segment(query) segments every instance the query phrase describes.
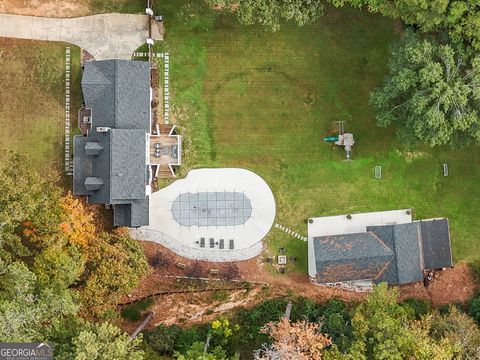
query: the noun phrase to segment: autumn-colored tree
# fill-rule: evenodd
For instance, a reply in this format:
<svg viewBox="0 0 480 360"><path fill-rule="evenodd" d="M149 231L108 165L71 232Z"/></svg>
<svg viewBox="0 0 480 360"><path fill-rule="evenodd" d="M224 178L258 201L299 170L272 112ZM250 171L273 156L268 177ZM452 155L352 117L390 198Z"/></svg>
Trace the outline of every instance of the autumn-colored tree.
<svg viewBox="0 0 480 360"><path fill-rule="evenodd" d="M263 349L257 350L254 354L255 360L301 360L322 359L322 349L331 344L331 340L326 336L319 332L320 324L303 321L292 323L286 318L282 318L281 320L275 323L270 323L261 331L270 335L274 340L273 345L264 346Z"/></svg>
<svg viewBox="0 0 480 360"><path fill-rule="evenodd" d="M77 245L81 247L91 246L96 236L96 228L94 224L94 214L86 209L83 203L78 198L74 198L69 191L67 195L61 198L60 205L62 211L60 228L71 244Z"/></svg>

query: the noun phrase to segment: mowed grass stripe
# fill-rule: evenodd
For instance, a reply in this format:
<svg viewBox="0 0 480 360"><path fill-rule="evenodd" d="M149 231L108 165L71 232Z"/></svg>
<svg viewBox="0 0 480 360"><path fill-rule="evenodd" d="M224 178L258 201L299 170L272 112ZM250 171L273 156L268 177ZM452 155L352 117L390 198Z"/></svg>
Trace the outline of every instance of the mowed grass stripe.
<svg viewBox="0 0 480 360"><path fill-rule="evenodd" d="M300 28L286 24L276 33L272 34L259 27L239 27L234 17L211 12L197 2L181 0L162 2L169 34L163 48L172 54L171 73L172 104L184 110L184 116L176 118L186 137L187 147L185 172L188 168L204 166L244 167L255 171L269 183L276 197L278 223L284 223L300 234L306 233L308 217L403 208L413 208L416 218L449 217L455 260L480 258L480 240L476 231L480 207L479 168L479 147L458 151L417 146L406 149L397 142L394 128L384 129L376 126L375 113L368 103L370 91L380 84L386 73L389 48L397 38L394 21L357 10L328 8L316 24ZM272 231L266 239L271 255L284 245L289 256L297 256L296 270L307 272L306 244L285 233ZM352 152L353 162L344 162L344 149L322 142L323 137L335 133L338 120L346 120L345 130L354 133L356 142ZM375 165L382 165L382 179L374 179ZM443 162L449 163L450 176L443 177ZM192 143L209 144L211 152ZM196 159L188 164L188 152Z"/></svg>

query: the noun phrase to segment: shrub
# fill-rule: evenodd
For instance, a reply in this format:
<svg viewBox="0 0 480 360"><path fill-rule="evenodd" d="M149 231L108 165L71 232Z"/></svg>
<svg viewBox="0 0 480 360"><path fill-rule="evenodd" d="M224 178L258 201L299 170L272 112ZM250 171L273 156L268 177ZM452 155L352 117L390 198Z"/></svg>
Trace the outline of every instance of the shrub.
<svg viewBox="0 0 480 360"><path fill-rule="evenodd" d="M128 305L123 309L121 313L122 317L127 319L131 321L136 321L140 320L142 311L146 310L147 309L152 306L154 301L153 298L146 298L132 304Z"/></svg>
<svg viewBox="0 0 480 360"><path fill-rule="evenodd" d="M414 298L409 298L402 303L407 307L407 311L413 315L416 319L418 319L422 316L428 314L429 310L429 304L426 300L422 300Z"/></svg>
<svg viewBox="0 0 480 360"><path fill-rule="evenodd" d="M474 280L476 284L480 284L480 260L477 260L473 261L468 264L472 274Z"/></svg>
<svg viewBox="0 0 480 360"><path fill-rule="evenodd" d="M176 325L170 326L159 325L151 331L146 331L144 334L144 340L145 344L159 354L166 356L172 356L174 352L178 352L183 353L189 349L193 343L206 340L208 329L207 325L195 326L184 329Z"/></svg>
<svg viewBox="0 0 480 360"><path fill-rule="evenodd" d="M348 348L353 337L351 322L351 314L343 301L336 299L331 299L328 303L324 305L321 322L322 322L321 331L329 335L341 351Z"/></svg>
<svg viewBox="0 0 480 360"><path fill-rule="evenodd" d="M200 262L193 262L191 266L189 266L187 270L187 274L186 274L188 277L197 278L205 277L205 272L204 268Z"/></svg>
<svg viewBox="0 0 480 360"><path fill-rule="evenodd" d="M164 268L170 266L172 263L172 259L164 254L160 252L158 252L153 256L149 259L149 263L152 267L157 268Z"/></svg>
<svg viewBox="0 0 480 360"><path fill-rule="evenodd" d="M294 301L292 309L291 317L290 319L294 322L298 321L303 320L310 322L318 322L321 316L322 316L323 306L314 302L312 300L300 297Z"/></svg>
<svg viewBox="0 0 480 360"><path fill-rule="evenodd" d="M154 330L150 331L144 333L144 342L149 346L156 352L162 355L169 355L173 354L174 350L175 340L181 328L175 327L169 327L162 325L158 325Z"/></svg>
<svg viewBox="0 0 480 360"><path fill-rule="evenodd" d="M469 303L468 314L478 323L480 323L480 296L478 296L473 298L472 298Z"/></svg>
<svg viewBox="0 0 480 360"><path fill-rule="evenodd" d="M235 264L228 264L225 268L220 274L220 278L224 280L232 280L238 278L239 278L240 274L238 268Z"/></svg>

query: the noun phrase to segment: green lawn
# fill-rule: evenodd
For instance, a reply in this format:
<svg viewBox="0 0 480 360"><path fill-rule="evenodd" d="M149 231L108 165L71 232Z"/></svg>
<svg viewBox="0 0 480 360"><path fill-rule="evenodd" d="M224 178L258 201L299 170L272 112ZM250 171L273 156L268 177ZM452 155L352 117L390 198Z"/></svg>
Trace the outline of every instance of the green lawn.
<svg viewBox="0 0 480 360"><path fill-rule="evenodd" d="M65 44L59 43L39 42L11 39L1 39L0 44L0 81L2 85L0 89L0 148L14 150L28 155L34 168L43 173L47 173L53 170L62 171L63 167L64 126L65 120L64 106L65 92L64 78L65 74ZM72 56L72 106L71 114L73 122L76 118L76 112L82 96L77 91L80 78L79 53L79 47L71 46Z"/></svg>
<svg viewBox="0 0 480 360"><path fill-rule="evenodd" d="M300 28L285 24L279 32L272 34L258 27L239 27L232 16L216 14L197 1L171 0L159 5L166 17L167 41L158 47L171 53L171 84L174 112L186 138L183 173L194 167L211 166L243 167L255 171L269 183L275 195L277 206L277 221L306 235L306 218L317 216L412 207L416 218L448 217L450 221L455 260L480 258L480 242L475 229L478 221L480 189L476 184L480 174L478 147L471 147L465 150L432 149L422 146L404 149L397 141L393 130L376 127L373 109L368 106L369 92L380 83L386 72L389 46L395 41L395 26L391 20L352 9L328 9L317 24ZM287 252L298 257L297 270L306 271L306 244L273 228L267 241L272 252L282 245L287 247ZM322 138L334 131L336 120L346 120L346 130L354 133L356 141L351 162L344 161L344 150L323 142ZM374 179L374 165L383 166L383 177L379 180ZM443 177L442 165L445 161L449 164L450 177Z"/></svg>

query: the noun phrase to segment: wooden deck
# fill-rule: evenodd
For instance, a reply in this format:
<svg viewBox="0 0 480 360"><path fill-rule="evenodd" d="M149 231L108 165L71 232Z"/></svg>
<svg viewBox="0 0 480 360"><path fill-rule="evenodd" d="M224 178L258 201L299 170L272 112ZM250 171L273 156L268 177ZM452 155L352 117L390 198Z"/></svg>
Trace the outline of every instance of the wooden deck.
<svg viewBox="0 0 480 360"><path fill-rule="evenodd" d="M151 136L150 139L149 156L150 154L150 164L155 165L160 165L177 164L177 158L173 157L173 152L172 147L178 145L178 141L176 137L165 136ZM156 144L161 144L160 152L161 156L155 156Z"/></svg>
<svg viewBox="0 0 480 360"><path fill-rule="evenodd" d="M170 136L173 126L174 125L159 124L158 128L161 134L151 135L149 139L149 164L157 168L156 177L161 178L170 178L174 177L170 169L170 165L178 165L181 160L181 144L178 136L174 135ZM154 129L157 129L156 124Z"/></svg>

